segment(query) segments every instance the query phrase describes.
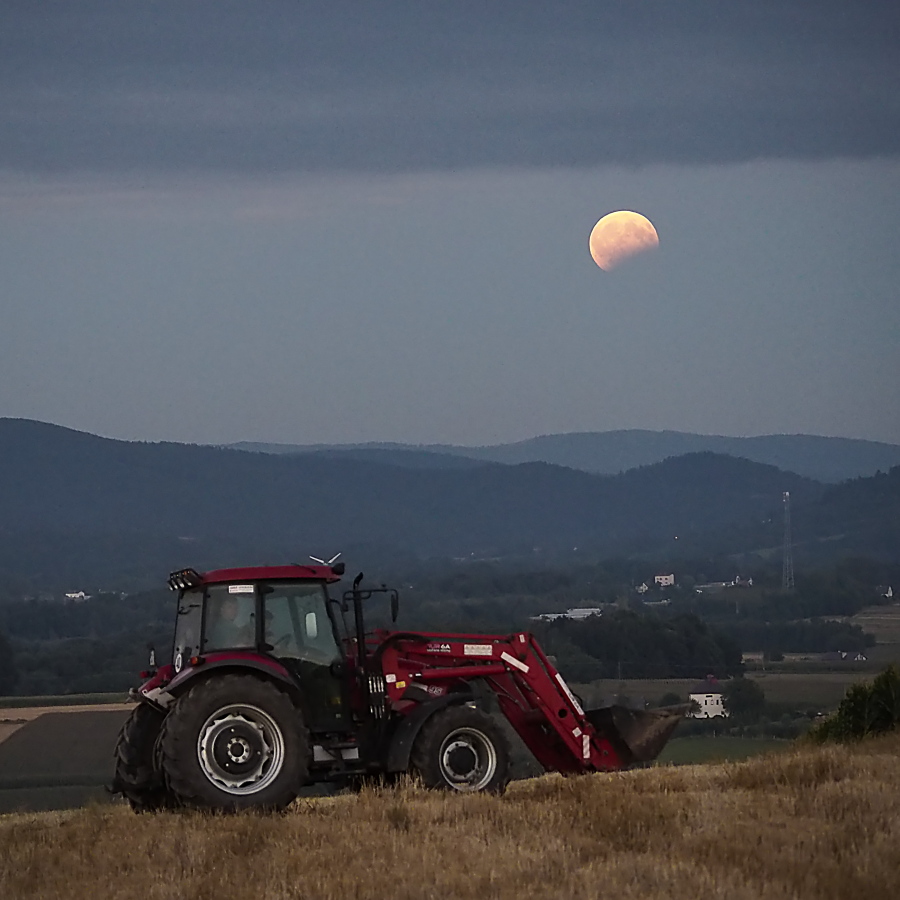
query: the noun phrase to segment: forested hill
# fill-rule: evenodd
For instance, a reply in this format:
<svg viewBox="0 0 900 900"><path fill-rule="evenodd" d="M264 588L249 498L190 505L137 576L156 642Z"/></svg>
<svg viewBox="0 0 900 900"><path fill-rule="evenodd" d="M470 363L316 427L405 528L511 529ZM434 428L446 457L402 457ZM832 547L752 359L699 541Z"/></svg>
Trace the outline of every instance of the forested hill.
<svg viewBox="0 0 900 900"><path fill-rule="evenodd" d="M801 567L827 566L842 558L866 557L888 563L900 564L900 465L887 472L826 487L819 496L811 501L792 494L792 539L794 560ZM703 532L682 543L678 550L684 556L702 556L708 554L752 554L761 549L766 557L779 556L783 538L783 510L766 519L748 522L745 526L723 529L716 533Z"/></svg>
<svg viewBox="0 0 900 900"><path fill-rule="evenodd" d="M358 445L286 445L255 443L237 444L235 448L272 453L308 452L332 455L352 455L356 458L387 458L399 465L436 466L452 465L454 458L513 464L544 462L599 474L616 474L636 467L650 465L670 457L699 452L721 453L770 465L820 481L834 483L887 470L900 464L900 446L865 440L807 435L769 435L745 437L694 434L671 431L621 430L613 431L545 435L514 443L473 447L445 445L366 444Z"/></svg>
<svg viewBox="0 0 900 900"><path fill-rule="evenodd" d="M385 553L450 556L569 553L574 546L598 555L657 550L679 537L715 533L780 514L781 492L789 489L798 504L815 501L823 489L818 484L775 468L715 454L688 455L612 477L604 477L546 464L488 465L466 468L413 469L348 458L270 455L199 446L115 441L29 421L0 419L0 575L34 578L53 573L63 578L139 578L180 566L303 559L308 552L329 553L367 545Z"/></svg>
<svg viewBox="0 0 900 900"><path fill-rule="evenodd" d="M836 555L868 555L895 562L900 561L900 465L885 473L881 473L869 478L861 478L828 488L818 500L798 510L796 531L801 540L801 551L810 558L832 557Z"/></svg>

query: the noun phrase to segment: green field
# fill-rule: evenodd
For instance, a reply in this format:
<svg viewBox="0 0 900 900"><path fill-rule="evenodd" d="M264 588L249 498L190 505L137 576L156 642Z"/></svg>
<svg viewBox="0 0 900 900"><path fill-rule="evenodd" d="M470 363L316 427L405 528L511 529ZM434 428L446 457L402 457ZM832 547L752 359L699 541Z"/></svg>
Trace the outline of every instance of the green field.
<svg viewBox="0 0 900 900"><path fill-rule="evenodd" d="M21 788L0 789L0 815L5 814L74 809L94 804L102 804L115 802L113 798L102 784L94 785L70 785L51 787Z"/></svg>
<svg viewBox="0 0 900 900"><path fill-rule="evenodd" d="M873 606L865 608L848 620L853 624L859 625L864 631L874 635L879 644L896 645L900 650L900 605L893 605L889 606Z"/></svg>
<svg viewBox="0 0 900 900"><path fill-rule="evenodd" d="M832 709L836 708L850 686L860 681L871 680L875 672L859 671L801 673L755 672L746 676L757 682L763 690L769 703L794 704L799 708L810 706ZM657 703L666 693L673 693L686 700L690 689L697 683L697 679L650 679L618 680L610 679L572 686L590 708L623 696L633 702Z"/></svg>
<svg viewBox="0 0 900 900"><path fill-rule="evenodd" d="M83 694L32 696L14 696L0 697L0 709L90 705L123 703L127 701L127 693L87 693Z"/></svg>
<svg viewBox="0 0 900 900"><path fill-rule="evenodd" d="M868 661L880 669L891 663L900 664L900 605L867 607L848 620L852 624L860 626L864 632L875 635L877 644L867 650Z"/></svg>

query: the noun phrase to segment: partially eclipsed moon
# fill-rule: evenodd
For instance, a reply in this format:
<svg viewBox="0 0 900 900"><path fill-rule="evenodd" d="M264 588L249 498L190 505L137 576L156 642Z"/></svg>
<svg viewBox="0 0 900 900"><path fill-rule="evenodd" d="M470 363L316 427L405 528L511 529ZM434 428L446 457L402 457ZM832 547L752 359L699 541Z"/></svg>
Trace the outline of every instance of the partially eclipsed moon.
<svg viewBox="0 0 900 900"><path fill-rule="evenodd" d="M599 220L592 230L589 241L590 253L597 265L606 271L610 271L623 261L635 255L657 247L659 243L658 235L652 223L645 217L635 212L622 210L610 213Z"/></svg>

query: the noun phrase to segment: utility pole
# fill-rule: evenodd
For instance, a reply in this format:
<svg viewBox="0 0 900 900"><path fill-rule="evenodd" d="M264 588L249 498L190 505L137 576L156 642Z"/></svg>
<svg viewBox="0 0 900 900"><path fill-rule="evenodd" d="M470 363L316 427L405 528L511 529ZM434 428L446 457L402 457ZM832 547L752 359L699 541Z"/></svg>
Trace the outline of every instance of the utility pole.
<svg viewBox="0 0 900 900"><path fill-rule="evenodd" d="M790 508L790 492L783 492L784 522L783 556L782 579L782 590L788 592L794 590L794 574L792 552L791 519Z"/></svg>

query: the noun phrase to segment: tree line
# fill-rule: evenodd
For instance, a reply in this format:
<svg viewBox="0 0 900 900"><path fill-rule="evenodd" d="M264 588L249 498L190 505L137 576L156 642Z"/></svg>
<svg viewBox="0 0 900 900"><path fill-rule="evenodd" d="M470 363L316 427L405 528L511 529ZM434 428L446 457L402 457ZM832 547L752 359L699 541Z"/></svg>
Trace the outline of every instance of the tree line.
<svg viewBox="0 0 900 900"><path fill-rule="evenodd" d="M830 568L798 572L796 591L784 594L779 588L780 569L763 561L743 573L753 577L753 589L733 588L716 595L696 593L700 579L733 579L735 562L727 557L673 561L676 585L638 595L636 586L652 581L658 566L646 560L621 558L576 566L530 567L493 562L465 563L448 560L400 565L370 580L395 585L401 590L401 627L412 630L499 633L533 629L568 677L578 680L618 677L702 677L710 673L727 675L739 670L741 651L790 652L864 651L873 641L850 623L825 620L825 616L850 615L879 598L875 585L889 583L900 573L897 566L863 560L848 560ZM6 634L6 649L0 648L0 692L35 694L126 690L146 664L148 643L154 643L162 660L170 647L174 616L174 595L162 589L125 596L102 592L82 602L30 598L0 602L0 635ZM603 607L603 615L585 620L544 623L535 620L541 613L562 612L572 607ZM646 601L668 600L664 605L647 606Z"/></svg>

